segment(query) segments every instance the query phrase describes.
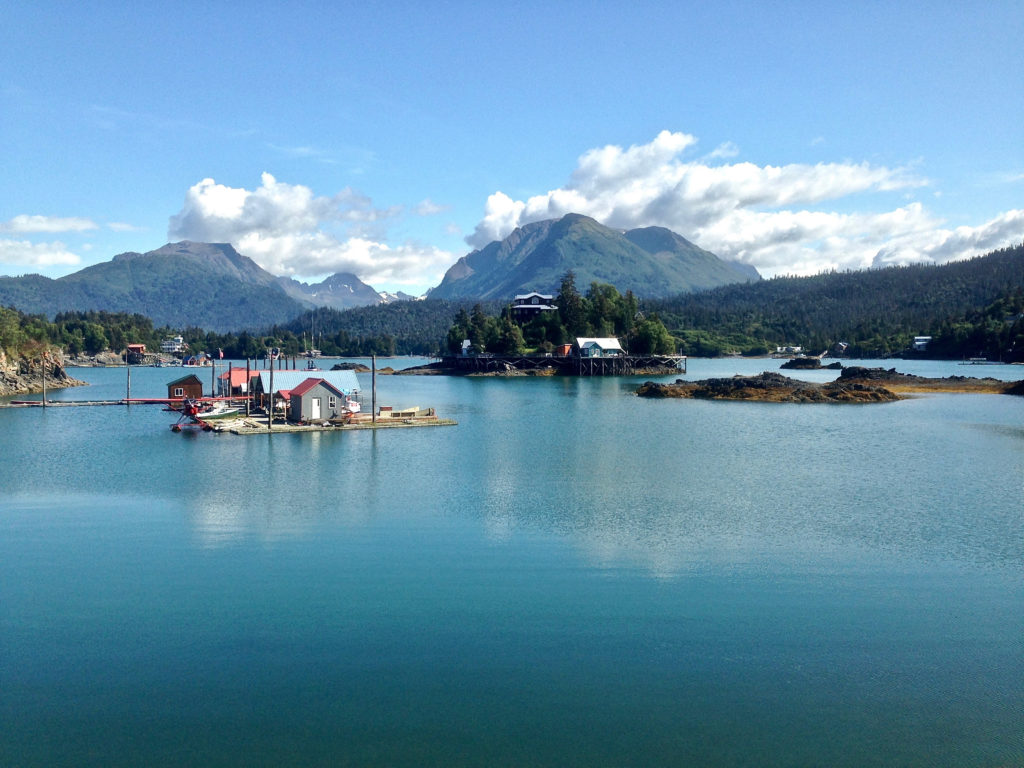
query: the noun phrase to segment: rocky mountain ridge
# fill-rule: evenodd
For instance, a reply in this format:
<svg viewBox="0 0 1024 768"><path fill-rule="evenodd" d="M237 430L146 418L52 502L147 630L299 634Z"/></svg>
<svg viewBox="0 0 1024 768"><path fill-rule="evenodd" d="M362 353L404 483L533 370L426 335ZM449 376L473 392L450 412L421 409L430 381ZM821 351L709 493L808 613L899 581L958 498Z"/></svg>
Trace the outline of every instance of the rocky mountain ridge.
<svg viewBox="0 0 1024 768"><path fill-rule="evenodd" d="M604 226L588 216L568 214L561 218L531 223L518 228L501 241L496 241L459 259L446 273L440 285L428 292L430 298L461 299L510 300L514 295L531 291L555 293L565 272L574 271L577 285L584 289L594 282L612 284L621 293L628 291L645 298L655 298L717 287L726 284L759 280L760 276L753 267L723 260L664 227L646 227L623 232Z"/></svg>

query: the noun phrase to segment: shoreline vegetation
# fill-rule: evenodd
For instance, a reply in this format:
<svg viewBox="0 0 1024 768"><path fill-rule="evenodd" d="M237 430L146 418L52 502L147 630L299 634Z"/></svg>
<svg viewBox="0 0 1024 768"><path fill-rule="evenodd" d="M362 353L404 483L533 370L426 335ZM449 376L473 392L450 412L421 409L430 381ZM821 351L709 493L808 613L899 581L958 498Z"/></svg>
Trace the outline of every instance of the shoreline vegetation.
<svg viewBox="0 0 1024 768"><path fill-rule="evenodd" d="M679 379L669 385L647 381L636 390L637 396L652 398L703 399L798 403L861 403L898 401L915 394L941 393L1008 394L1024 396L1024 381L1010 382L989 378L975 378L959 376L932 378L900 373L894 369L853 367L843 368L838 379L825 385L796 380L775 372L766 372L753 376L739 376L691 381Z"/></svg>

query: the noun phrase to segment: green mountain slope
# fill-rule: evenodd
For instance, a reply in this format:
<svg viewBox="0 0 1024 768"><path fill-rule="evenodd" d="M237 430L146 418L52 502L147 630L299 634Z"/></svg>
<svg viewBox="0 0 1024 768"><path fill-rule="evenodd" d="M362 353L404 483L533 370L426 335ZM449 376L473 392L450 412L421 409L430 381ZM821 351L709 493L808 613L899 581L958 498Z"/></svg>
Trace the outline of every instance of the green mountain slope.
<svg viewBox="0 0 1024 768"><path fill-rule="evenodd" d="M644 309L658 312L670 331L682 339L696 332L715 335L717 349L690 350L692 354L797 343L816 353L842 341L850 345L849 354L871 356L901 353L916 335L935 337L928 353L939 356L1004 355L1008 350L992 349L992 341L970 341L963 335L974 322L969 316L1024 292L1024 244L967 260L938 265L920 265L792 278L776 278L747 285L731 285L704 292L648 301ZM1005 317L993 318L992 337L1019 320L1007 309Z"/></svg>
<svg viewBox="0 0 1024 768"><path fill-rule="evenodd" d="M517 229L502 241L496 241L461 258L446 274L440 285L430 291L430 298L447 299L477 298L509 301L516 294L533 290L555 293L565 272L574 271L578 285L585 288L592 282L612 284L622 293L630 290L639 296L658 297L760 279L753 268L724 261L664 228L652 227L621 233L580 214L569 214L559 219L532 223Z"/></svg>
<svg viewBox="0 0 1024 768"><path fill-rule="evenodd" d="M183 241L143 254L129 252L55 280L34 275L18 278L0 278L0 305L14 306L24 312L54 316L57 312L99 310L144 314L156 324L175 327L198 326L217 331L259 327L289 321L310 306L287 295L274 277L228 244L208 244Z"/></svg>

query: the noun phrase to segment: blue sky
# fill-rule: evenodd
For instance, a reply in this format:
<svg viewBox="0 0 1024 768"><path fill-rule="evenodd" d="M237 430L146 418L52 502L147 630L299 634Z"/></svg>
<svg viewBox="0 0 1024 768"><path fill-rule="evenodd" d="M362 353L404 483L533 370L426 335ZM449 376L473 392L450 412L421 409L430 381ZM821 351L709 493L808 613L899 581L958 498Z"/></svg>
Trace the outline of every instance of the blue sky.
<svg viewBox="0 0 1024 768"><path fill-rule="evenodd" d="M0 8L0 273L60 276L128 250L144 252L179 239L227 241L274 273L310 279L351 270L376 288L418 293L435 284L457 258L524 223L576 211L618 228L663 225L722 256L754 264L765 276L961 258L1024 240L1024 6L1018 1L969 4L917 2L813 3L351 3L9 3Z"/></svg>

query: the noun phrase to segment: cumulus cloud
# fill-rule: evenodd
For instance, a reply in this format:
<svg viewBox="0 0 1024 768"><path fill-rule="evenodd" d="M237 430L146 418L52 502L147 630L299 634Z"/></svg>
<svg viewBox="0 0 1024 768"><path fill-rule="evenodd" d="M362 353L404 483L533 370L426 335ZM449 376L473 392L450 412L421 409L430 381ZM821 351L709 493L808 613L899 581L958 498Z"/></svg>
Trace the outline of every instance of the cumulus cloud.
<svg viewBox="0 0 1024 768"><path fill-rule="evenodd" d="M98 229L98 227L94 222L86 218L76 217L57 217L38 215L29 215L21 214L5 222L0 222L0 231L24 234L32 233L73 232L80 232Z"/></svg>
<svg viewBox="0 0 1024 768"><path fill-rule="evenodd" d="M1006 212L977 227L960 226L954 229L936 229L911 236L898 236L878 250L871 264L879 267L919 263L942 263L965 258L1011 244L1020 243L1024 234L1024 210L1017 209Z"/></svg>
<svg viewBox="0 0 1024 768"><path fill-rule="evenodd" d="M826 209L852 197L916 190L929 183L906 167L889 168L860 161L760 166L749 162L713 162L739 153L734 144L726 142L700 160L687 161L682 155L698 142L692 135L663 131L649 143L626 148L610 145L583 153L565 186L519 201L498 190L487 198L484 216L466 242L477 248L506 236L517 226L574 212L588 215L609 226L624 229L653 225L668 227L723 257L753 264L763 274L810 274L829 269L850 269L913 261L942 261L963 257L1019 239L1024 229L1018 212L1011 212L978 227L943 231L941 223L917 202L878 212L845 213Z"/></svg>
<svg viewBox="0 0 1024 768"><path fill-rule="evenodd" d="M403 213L400 207L377 209L367 197L347 188L333 196L316 196L309 187L278 182L270 173L263 173L259 187L254 190L225 186L207 177L188 189L182 210L170 218L169 239L232 243L235 248L274 274L301 277L311 277L337 272L352 272L368 283L382 282L401 285L421 285L425 279L438 279L456 258L453 254L434 247L409 243L397 246L384 243L386 224Z"/></svg>
<svg viewBox="0 0 1024 768"><path fill-rule="evenodd" d="M29 267L43 267L57 265L77 265L80 261L80 257L68 250L62 242L42 243L33 243L21 240L0 239L0 263Z"/></svg>

